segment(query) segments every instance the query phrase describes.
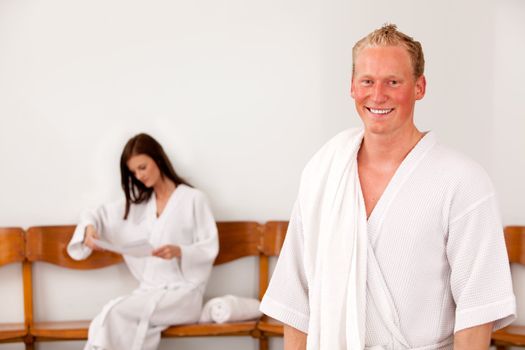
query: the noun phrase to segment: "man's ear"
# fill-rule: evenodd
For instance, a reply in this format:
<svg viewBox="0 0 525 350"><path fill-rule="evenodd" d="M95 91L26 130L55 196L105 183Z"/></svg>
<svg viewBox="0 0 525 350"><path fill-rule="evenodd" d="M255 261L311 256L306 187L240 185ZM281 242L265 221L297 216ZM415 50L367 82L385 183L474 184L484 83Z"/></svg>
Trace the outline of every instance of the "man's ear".
<svg viewBox="0 0 525 350"><path fill-rule="evenodd" d="M354 88L354 78L352 77L351 81L350 92L350 96L355 99Z"/></svg>
<svg viewBox="0 0 525 350"><path fill-rule="evenodd" d="M415 92L416 96L416 100L420 100L425 96L426 90L426 79L424 75L422 75L416 79L416 90Z"/></svg>

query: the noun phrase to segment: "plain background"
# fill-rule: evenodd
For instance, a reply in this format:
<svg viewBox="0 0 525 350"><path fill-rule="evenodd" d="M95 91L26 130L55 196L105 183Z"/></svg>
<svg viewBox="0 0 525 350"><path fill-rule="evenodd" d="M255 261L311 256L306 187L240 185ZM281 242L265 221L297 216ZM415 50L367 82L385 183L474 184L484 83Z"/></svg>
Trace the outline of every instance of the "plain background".
<svg viewBox="0 0 525 350"><path fill-rule="evenodd" d="M207 194L217 220L287 220L294 202L300 173L307 160L323 143L340 130L360 124L348 93L351 68L351 48L355 41L388 21L422 42L426 57L427 96L416 105L416 124L423 130L434 130L442 142L456 148L481 163L490 174L497 189L504 224L525 224L525 136L525 112L522 103L525 83L525 2L521 0L408 1L302 0L248 0L136 1L4 0L0 2L0 227L76 223L82 210L121 197L118 168L119 153L128 138L139 132L149 132L162 143L180 174ZM63 271L44 264L35 267L46 280L36 279L36 318L42 320L92 318L107 300L132 289L135 284L123 266L92 272ZM231 293L256 297L257 285L255 260L248 259L216 268L208 289L208 297ZM21 267L12 265L0 269L0 322L22 321ZM254 341L247 338L163 339L160 349L257 349ZM513 269L521 317L518 322L525 323L525 270ZM82 349L83 342L42 343L38 349ZM19 344L0 345L0 350L23 349ZM272 350L282 349L282 340L272 341Z"/></svg>

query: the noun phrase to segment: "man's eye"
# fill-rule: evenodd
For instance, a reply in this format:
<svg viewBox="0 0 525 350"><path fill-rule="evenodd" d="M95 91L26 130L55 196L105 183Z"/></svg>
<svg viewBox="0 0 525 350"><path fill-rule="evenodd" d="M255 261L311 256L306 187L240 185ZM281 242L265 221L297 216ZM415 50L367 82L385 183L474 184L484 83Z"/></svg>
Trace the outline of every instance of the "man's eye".
<svg viewBox="0 0 525 350"><path fill-rule="evenodd" d="M390 83L390 85L395 86L397 86L399 83L399 81L395 80L391 80Z"/></svg>
<svg viewBox="0 0 525 350"><path fill-rule="evenodd" d="M370 80L362 80L362 84L366 86L369 85L373 84L372 83L372 81Z"/></svg>

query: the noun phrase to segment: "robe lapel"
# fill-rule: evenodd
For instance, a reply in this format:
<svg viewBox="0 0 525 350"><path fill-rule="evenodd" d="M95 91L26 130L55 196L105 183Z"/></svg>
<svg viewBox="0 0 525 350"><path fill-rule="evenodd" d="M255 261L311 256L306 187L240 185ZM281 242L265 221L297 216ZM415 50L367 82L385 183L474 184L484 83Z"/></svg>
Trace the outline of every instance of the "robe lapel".
<svg viewBox="0 0 525 350"><path fill-rule="evenodd" d="M368 235L369 241L368 254L367 292L370 299L375 305L375 309L383 323L387 331L393 338L394 344L394 348L409 348L410 346L400 330L400 323L396 308L389 289L383 276L379 262L376 259L374 249L377 239L381 233L382 223L387 213L397 194L402 190L403 186L413 172L424 158L428 152L436 142L434 135L428 132L412 150L403 161L390 181L371 214L368 221Z"/></svg>
<svg viewBox="0 0 525 350"><path fill-rule="evenodd" d="M180 199L183 195L184 190L182 186L179 186L171 195L168 200L160 216L157 218L157 211L156 198L154 192L148 204L148 221L150 221L150 226L151 230L149 240L152 245L156 246L161 244L163 236L165 232L164 228L168 219L166 218L173 217L169 215L172 210L175 210Z"/></svg>
<svg viewBox="0 0 525 350"><path fill-rule="evenodd" d="M373 248L375 247L375 243L380 233L383 220L389 208L396 196L403 187L404 184L409 178L412 173L417 167L421 161L436 142L436 138L432 132L428 132L416 145L409 153L402 162L391 179L372 212L368 220L368 235Z"/></svg>

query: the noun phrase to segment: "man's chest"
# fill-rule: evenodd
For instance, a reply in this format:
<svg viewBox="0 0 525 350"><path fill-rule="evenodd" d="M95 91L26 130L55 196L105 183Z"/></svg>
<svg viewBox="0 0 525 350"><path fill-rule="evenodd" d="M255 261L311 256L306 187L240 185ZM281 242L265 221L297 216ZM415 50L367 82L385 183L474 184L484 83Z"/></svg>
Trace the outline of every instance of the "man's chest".
<svg viewBox="0 0 525 350"><path fill-rule="evenodd" d="M376 169L366 166L359 166L359 179L366 209L367 217L369 217L384 192L395 172L395 169L391 170L387 169Z"/></svg>

